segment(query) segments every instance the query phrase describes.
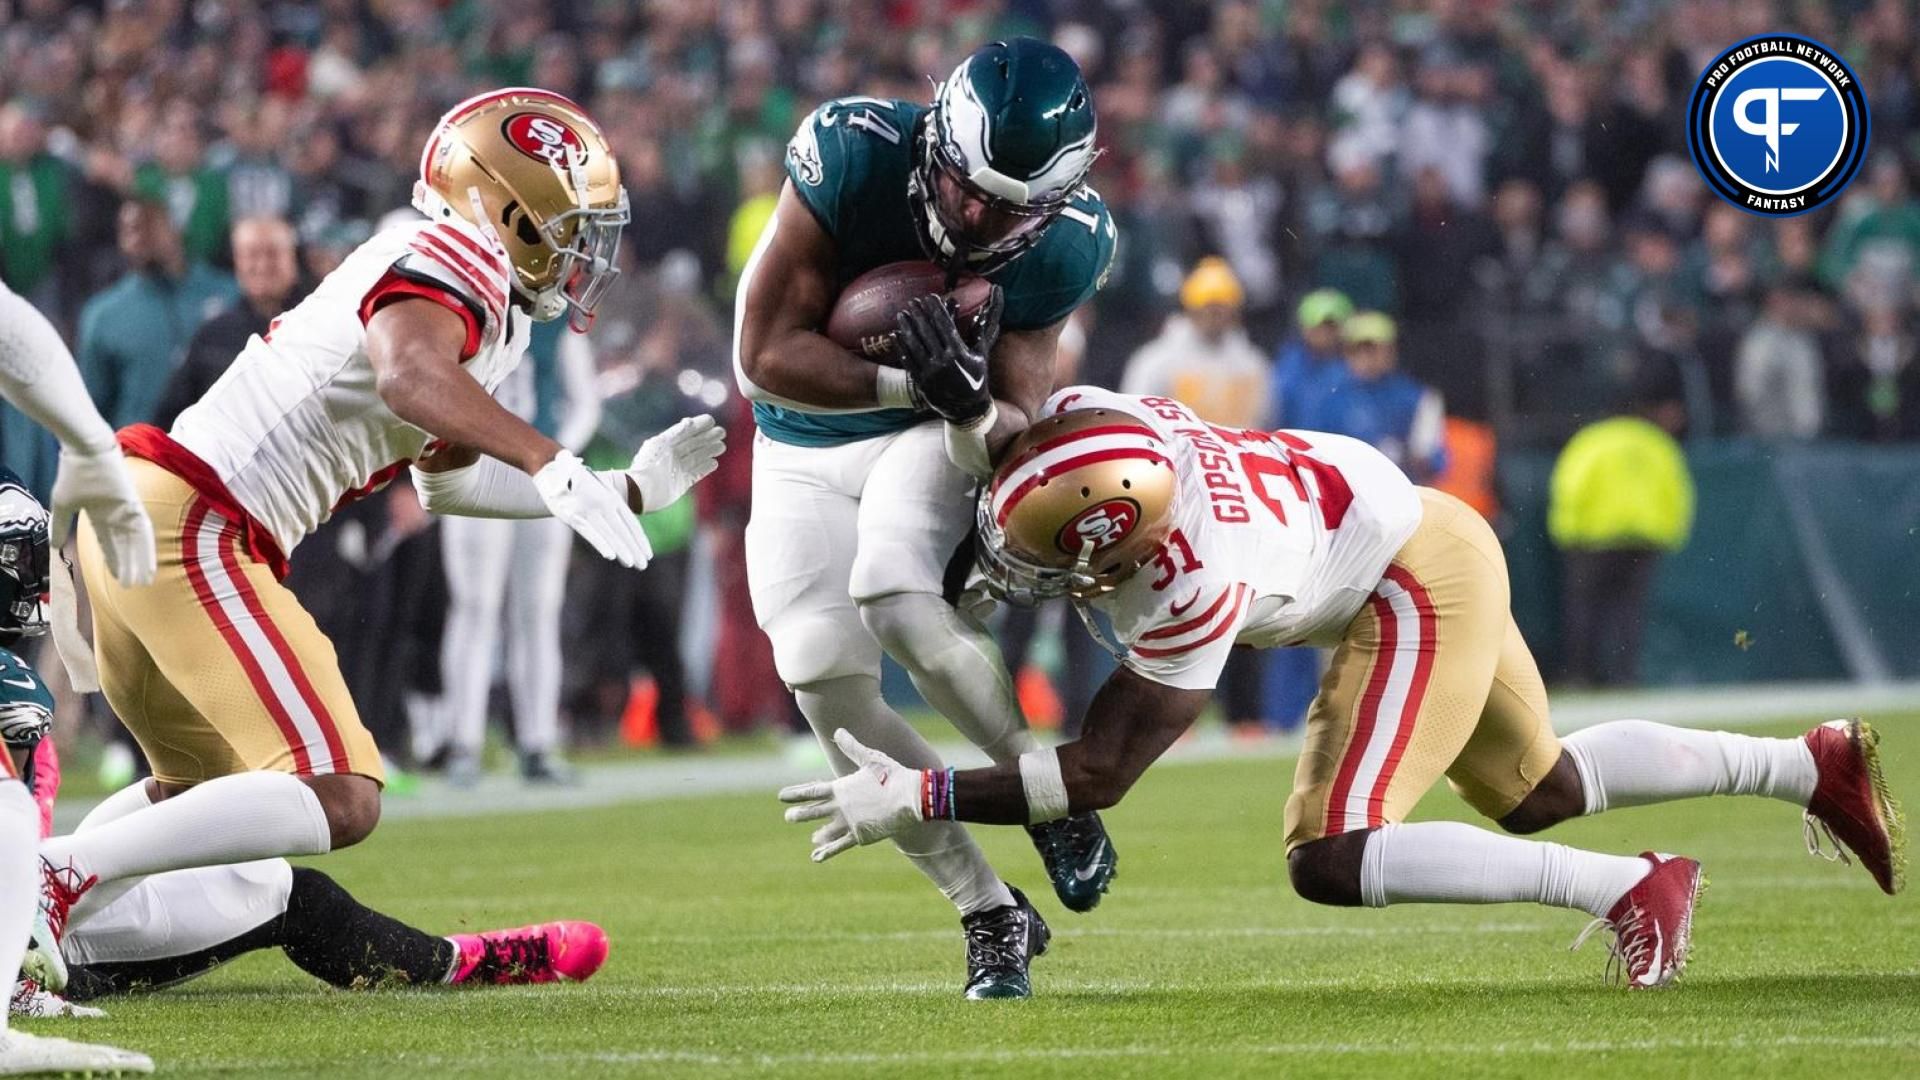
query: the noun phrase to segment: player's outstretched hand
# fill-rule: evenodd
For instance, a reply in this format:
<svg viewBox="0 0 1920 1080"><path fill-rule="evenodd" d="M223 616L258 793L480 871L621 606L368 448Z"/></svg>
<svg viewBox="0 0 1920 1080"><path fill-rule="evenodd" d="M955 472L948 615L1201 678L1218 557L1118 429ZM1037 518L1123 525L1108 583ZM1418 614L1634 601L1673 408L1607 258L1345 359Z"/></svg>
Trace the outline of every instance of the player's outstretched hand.
<svg viewBox="0 0 1920 1080"><path fill-rule="evenodd" d="M972 427L991 411L992 399L988 384L988 358L998 334L999 314L1003 301L997 285L975 324L979 328L971 342L961 333L945 300L935 295L912 299L896 318L896 340L901 363L926 405L948 422L964 428Z"/></svg>
<svg viewBox="0 0 1920 1080"><path fill-rule="evenodd" d="M907 768L884 753L866 747L844 728L834 732L835 745L856 765L854 771L833 781L819 781L788 786L779 792L780 801L791 804L784 814L787 821L797 823L826 819L828 823L814 833L811 860L820 863L856 845L869 845L922 821L923 770Z"/></svg>
<svg viewBox="0 0 1920 1080"><path fill-rule="evenodd" d="M103 450L88 454L65 446L60 450L56 479L52 491L50 538L54 550L62 548L76 513L87 513L112 577L125 586L139 586L151 583L156 571L155 543L150 519L135 490L120 447L111 444Z"/></svg>
<svg viewBox="0 0 1920 1080"><path fill-rule="evenodd" d="M629 504L626 493L627 473L596 473L570 452L562 450L533 476L534 485L551 513L585 539L603 557L635 569L644 568L652 557L651 547Z"/></svg>
<svg viewBox="0 0 1920 1080"><path fill-rule="evenodd" d="M717 458L724 451L726 432L711 415L698 415L680 421L641 445L626 472L640 493L643 512L660 509L678 500L695 484L717 468Z"/></svg>

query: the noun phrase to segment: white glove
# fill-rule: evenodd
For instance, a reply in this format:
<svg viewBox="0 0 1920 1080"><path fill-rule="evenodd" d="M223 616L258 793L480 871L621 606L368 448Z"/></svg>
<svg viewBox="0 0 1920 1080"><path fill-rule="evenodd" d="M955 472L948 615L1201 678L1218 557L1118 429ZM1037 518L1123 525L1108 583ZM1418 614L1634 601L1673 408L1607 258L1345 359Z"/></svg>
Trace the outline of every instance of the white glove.
<svg viewBox="0 0 1920 1080"><path fill-rule="evenodd" d="M125 587L150 584L156 572L155 545L151 521L135 490L119 445L109 444L102 450L88 454L65 446L60 451L56 478L52 491L50 538L52 547L58 551L65 541L75 513L87 513L112 576Z"/></svg>
<svg viewBox="0 0 1920 1080"><path fill-rule="evenodd" d="M601 556L632 568L645 568L652 555L651 547L626 498L627 475L623 473L595 473L573 454L563 449L533 476L534 485L553 516L562 521L591 544Z"/></svg>
<svg viewBox="0 0 1920 1080"><path fill-rule="evenodd" d="M649 512L664 508L681 498L694 484L715 470L718 456L725 448L725 432L709 414L684 419L645 442L636 453L626 473L639 489L643 510Z"/></svg>
<svg viewBox="0 0 1920 1080"><path fill-rule="evenodd" d="M865 747L848 731L839 728L833 737L838 748L856 765L855 771L832 781L819 781L789 786L778 792L781 802L792 804L785 812L785 820L796 823L830 818L827 824L813 834L812 861L822 862L853 846L876 843L924 820L922 810L923 770L907 768L882 752Z"/></svg>

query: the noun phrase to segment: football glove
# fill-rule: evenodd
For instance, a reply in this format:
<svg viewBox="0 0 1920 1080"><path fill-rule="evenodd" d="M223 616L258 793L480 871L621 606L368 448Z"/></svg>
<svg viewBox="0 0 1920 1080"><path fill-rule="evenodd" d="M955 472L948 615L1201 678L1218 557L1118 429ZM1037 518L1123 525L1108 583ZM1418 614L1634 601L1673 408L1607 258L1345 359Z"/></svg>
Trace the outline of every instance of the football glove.
<svg viewBox="0 0 1920 1080"><path fill-rule="evenodd" d="M87 513L111 575L124 586L137 586L151 583L156 571L155 545L151 521L135 490L120 447L110 442L104 449L89 454L70 447L61 448L51 501L50 542L55 551L62 548L75 514Z"/></svg>
<svg viewBox="0 0 1920 1080"><path fill-rule="evenodd" d="M780 801L791 804L784 814L786 821L797 823L826 819L826 824L813 834L812 861L822 862L855 845L867 845L890 837L922 820L923 770L906 767L884 753L864 746L846 729L838 729L833 737L837 747L855 766L854 771L836 779L787 786L778 793Z"/></svg>
<svg viewBox="0 0 1920 1080"><path fill-rule="evenodd" d="M533 476L534 485L553 516L562 521L591 544L601 556L632 568L644 568L652 556L650 545L629 504L625 488L629 480L626 473L595 473L573 454L563 449Z"/></svg>
<svg viewBox="0 0 1920 1080"><path fill-rule="evenodd" d="M643 512L657 510L676 502L695 484L717 468L717 458L725 449L725 430L709 415L699 415L682 420L642 444L626 472L640 493Z"/></svg>
<svg viewBox="0 0 1920 1080"><path fill-rule="evenodd" d="M948 422L964 428L973 428L989 411L993 402L988 384L989 357L997 339L1004 300L1002 291L995 285L969 336L962 334L945 299L935 296L916 297L896 318L898 353L918 396L927 406Z"/></svg>

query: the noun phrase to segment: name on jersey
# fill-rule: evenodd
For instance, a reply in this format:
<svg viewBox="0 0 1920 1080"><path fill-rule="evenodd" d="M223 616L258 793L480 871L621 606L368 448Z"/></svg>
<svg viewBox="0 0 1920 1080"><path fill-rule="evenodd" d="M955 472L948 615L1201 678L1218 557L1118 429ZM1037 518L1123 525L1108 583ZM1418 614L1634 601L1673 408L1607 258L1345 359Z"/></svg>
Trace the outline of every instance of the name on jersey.
<svg viewBox="0 0 1920 1080"><path fill-rule="evenodd" d="M1204 424L1181 402L1162 397L1142 397L1140 403L1160 418L1176 424L1173 433L1194 449L1213 517L1222 523L1239 524L1251 521L1246 494L1235 467L1233 454L1212 428Z"/></svg>

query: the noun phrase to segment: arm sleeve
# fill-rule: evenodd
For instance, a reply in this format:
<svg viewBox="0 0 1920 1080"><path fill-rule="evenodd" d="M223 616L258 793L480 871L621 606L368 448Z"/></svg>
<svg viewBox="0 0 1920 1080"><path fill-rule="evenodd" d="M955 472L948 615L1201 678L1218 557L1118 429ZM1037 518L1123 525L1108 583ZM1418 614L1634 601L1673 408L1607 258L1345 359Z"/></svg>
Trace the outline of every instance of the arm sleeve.
<svg viewBox="0 0 1920 1080"><path fill-rule="evenodd" d="M94 404L74 360L55 328L39 311L5 286L0 284L0 395L36 422L51 430L62 446L86 453L100 452L114 444L114 432Z"/></svg>
<svg viewBox="0 0 1920 1080"><path fill-rule="evenodd" d="M430 512L478 518L525 519L552 516L531 477L496 459L482 455L476 462L461 468L437 472L426 472L415 466L411 470L413 484L422 507Z"/></svg>

